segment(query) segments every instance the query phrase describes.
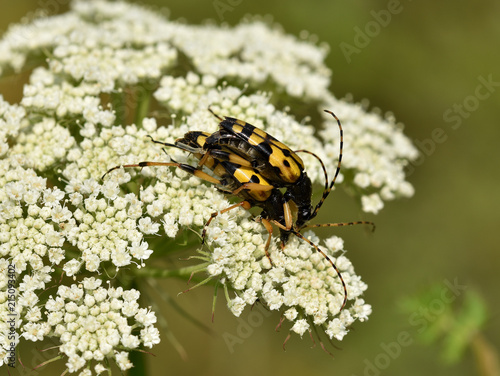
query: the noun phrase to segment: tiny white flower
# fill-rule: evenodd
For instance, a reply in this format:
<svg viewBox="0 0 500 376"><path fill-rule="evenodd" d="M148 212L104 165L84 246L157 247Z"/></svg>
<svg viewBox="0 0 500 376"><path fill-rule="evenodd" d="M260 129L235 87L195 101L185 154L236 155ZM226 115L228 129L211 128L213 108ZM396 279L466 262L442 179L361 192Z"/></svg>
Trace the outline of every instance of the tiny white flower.
<svg viewBox="0 0 500 376"><path fill-rule="evenodd" d="M328 326L325 332L327 333L331 340L334 336L337 340L341 341L343 338L348 332L348 331L345 326L339 318L334 319L328 323Z"/></svg>
<svg viewBox="0 0 500 376"><path fill-rule="evenodd" d="M382 209L384 205L378 194L374 193L368 196L363 196L361 199L363 207L364 212L370 212L376 214Z"/></svg>
<svg viewBox="0 0 500 376"><path fill-rule="evenodd" d="M69 261L64 265L63 269L65 273L69 276L71 276L75 275L79 271L82 264L81 262L75 259Z"/></svg>
<svg viewBox="0 0 500 376"><path fill-rule="evenodd" d="M300 319L294 322L296 323L292 326L291 330L295 332L301 336L307 331L309 330L310 326L305 319Z"/></svg>
<svg viewBox="0 0 500 376"><path fill-rule="evenodd" d="M150 348L159 343L160 341L160 334L157 328L156 328L152 326L147 326L147 327L141 330L141 338L145 346Z"/></svg>
<svg viewBox="0 0 500 376"><path fill-rule="evenodd" d="M157 128L157 123L155 118L144 118L142 122L142 125L147 132L154 132Z"/></svg>
<svg viewBox="0 0 500 376"><path fill-rule="evenodd" d="M102 192L104 196L108 199L112 200L116 199L120 191L120 189L117 183L112 180L107 180L103 186L102 188Z"/></svg>
<svg viewBox="0 0 500 376"><path fill-rule="evenodd" d="M53 189L45 189L43 195L43 201L45 205L52 207L59 203L64 197L65 196L64 192L59 189L57 187Z"/></svg>
<svg viewBox="0 0 500 376"><path fill-rule="evenodd" d="M15 201L19 201L22 199L23 195L25 192L25 185L20 182L10 182L6 184L4 188L6 193L9 198Z"/></svg>
<svg viewBox="0 0 500 376"><path fill-rule="evenodd" d="M122 267L130 264L131 260L131 256L130 255L126 250L122 249L115 249L111 254L111 259L113 263L114 264L119 267Z"/></svg>
<svg viewBox="0 0 500 376"><path fill-rule="evenodd" d="M246 304L245 300L239 297L237 297L228 302L228 306L231 311L235 316L239 317L241 313L246 305Z"/></svg>
<svg viewBox="0 0 500 376"><path fill-rule="evenodd" d="M136 315L135 314L135 319L142 324L146 326L152 325L152 324L156 323L157 319L155 313L147 309L143 308L142 307Z"/></svg>
<svg viewBox="0 0 500 376"><path fill-rule="evenodd" d="M64 222L68 221L71 217L71 213L69 209L58 204L55 204L52 208L51 219L55 222L57 223Z"/></svg>
<svg viewBox="0 0 500 376"><path fill-rule="evenodd" d="M66 365L70 373L71 372L72 373L77 371L85 365L85 360L83 357L73 354L68 357L68 360L66 364Z"/></svg>
<svg viewBox="0 0 500 376"><path fill-rule="evenodd" d="M357 299L352 309L353 313L353 315L359 319L360 321L364 321L367 320L372 311L371 305L365 303L363 299Z"/></svg>
<svg viewBox="0 0 500 376"><path fill-rule="evenodd" d="M139 219L139 230L144 233L147 234L154 234L158 232L159 230L160 224L156 223L153 223L150 217L147 217Z"/></svg>
<svg viewBox="0 0 500 376"><path fill-rule="evenodd" d="M132 256L136 258L141 260L148 259L149 257L153 252L153 250L149 249L148 243L147 243L143 241L141 242L134 242L130 248L129 246L129 251Z"/></svg>
<svg viewBox="0 0 500 376"><path fill-rule="evenodd" d="M283 302L281 293L278 291L274 289L272 289L272 290L264 295L267 302L271 310L277 310L281 307Z"/></svg>
<svg viewBox="0 0 500 376"><path fill-rule="evenodd" d="M99 375L105 372L106 370L107 372L107 368L103 365L100 363L99 363L95 365L94 369L97 375Z"/></svg>
<svg viewBox="0 0 500 376"><path fill-rule="evenodd" d="M333 236L324 240L325 244L330 252L333 253L339 250L343 250L344 246L344 242L343 239L337 236Z"/></svg>
<svg viewBox="0 0 500 376"><path fill-rule="evenodd" d="M178 225L176 222L174 215L171 213L167 213L163 218L164 229L167 236L172 238L175 237L178 231Z"/></svg>

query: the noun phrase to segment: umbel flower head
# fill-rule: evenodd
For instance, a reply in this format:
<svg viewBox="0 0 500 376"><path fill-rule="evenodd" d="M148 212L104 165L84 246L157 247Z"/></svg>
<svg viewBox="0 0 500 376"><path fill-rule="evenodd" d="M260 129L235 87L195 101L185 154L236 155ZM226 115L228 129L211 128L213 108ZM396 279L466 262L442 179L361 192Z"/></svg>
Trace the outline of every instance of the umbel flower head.
<svg viewBox="0 0 500 376"><path fill-rule="evenodd" d="M258 20L246 21L235 27L192 26L165 19L142 7L120 2L74 1L69 12L11 27L0 41L0 75L9 76L33 67L19 103L10 104L0 96L0 347L2 367L14 364L18 341L54 340L69 372L86 375L103 373L114 361L122 371L132 367L128 352L151 347L160 342L155 313L143 302L141 288L146 278L202 275L201 281L223 286L229 309L237 316L256 302L280 313L290 332L301 335L314 329L340 341L355 320L366 321L372 309L361 297L367 286L356 274L338 237L321 240L310 230L303 235L323 249L341 272L348 291L348 305L340 312L345 292L338 276L328 261L309 244L293 236L282 250L274 236L270 248L271 264L264 252L268 232L242 207L216 216L207 230L204 248L198 236L211 214L231 206L230 197L188 173L172 167L118 169L101 178L111 167L143 161L175 161L196 165L198 160L184 151L169 147L166 153L146 136L168 144L192 130L214 133L219 127L207 108L221 115L242 119L270 133L292 149L313 150L324 162L328 172L336 169L340 139L336 122L321 110L332 109L342 121L345 129L343 169L338 180L361 204L364 211L378 213L386 200L413 195L412 185L405 181L404 166L418 154L393 118L366 112L362 106L337 99L328 91L330 71L323 63L328 49L283 33L280 29ZM155 267L155 260L179 249L177 236L183 236L199 250L186 249L197 263L170 270ZM314 156L303 154L307 174L319 189L324 183L323 171ZM285 103L301 103L301 113ZM16 333L14 351L8 336Z"/></svg>

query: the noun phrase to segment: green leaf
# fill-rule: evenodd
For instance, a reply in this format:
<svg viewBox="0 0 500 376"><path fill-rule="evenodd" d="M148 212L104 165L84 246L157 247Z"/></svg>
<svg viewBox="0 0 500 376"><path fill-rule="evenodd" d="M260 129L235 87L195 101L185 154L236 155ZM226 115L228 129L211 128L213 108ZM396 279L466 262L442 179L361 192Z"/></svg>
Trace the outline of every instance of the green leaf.
<svg viewBox="0 0 500 376"><path fill-rule="evenodd" d="M477 292L473 290L469 290L465 295L463 304L459 312L456 312L454 324L450 329L444 340L444 345L442 357L445 362L451 364L458 363L467 347L470 346L474 336L481 331L487 318L487 308L485 302Z"/></svg>

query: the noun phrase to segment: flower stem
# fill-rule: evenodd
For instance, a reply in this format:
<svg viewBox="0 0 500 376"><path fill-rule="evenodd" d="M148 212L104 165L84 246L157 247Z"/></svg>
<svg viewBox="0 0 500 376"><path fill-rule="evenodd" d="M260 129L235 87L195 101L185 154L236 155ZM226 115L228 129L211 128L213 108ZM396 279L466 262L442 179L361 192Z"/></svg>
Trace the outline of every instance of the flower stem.
<svg viewBox="0 0 500 376"><path fill-rule="evenodd" d="M129 376L133 376L146 375L148 374L147 369L147 365L145 357L146 353L145 353L141 351L132 351L131 350L129 359L133 364L134 366L129 370L128 375Z"/></svg>
<svg viewBox="0 0 500 376"><path fill-rule="evenodd" d="M151 98L151 92L144 88L138 88L137 93L137 104L135 122L136 125L141 125L143 118L148 114Z"/></svg>
<svg viewBox="0 0 500 376"><path fill-rule="evenodd" d="M497 351L494 347L486 338L482 333L478 333L471 339L471 344L476 360L476 365L479 375L484 376L500 376L500 364Z"/></svg>
<svg viewBox="0 0 500 376"><path fill-rule="evenodd" d="M175 277L188 278L194 273L204 270L210 263L203 263L195 265L177 269L169 270L161 268L153 268L151 267L138 269L134 272L136 276L144 277L163 278Z"/></svg>
<svg viewBox="0 0 500 376"><path fill-rule="evenodd" d="M116 120L115 121L116 124L124 124L125 120L125 104L124 93L120 91L121 92L113 92L111 95L111 99L112 107L115 113Z"/></svg>

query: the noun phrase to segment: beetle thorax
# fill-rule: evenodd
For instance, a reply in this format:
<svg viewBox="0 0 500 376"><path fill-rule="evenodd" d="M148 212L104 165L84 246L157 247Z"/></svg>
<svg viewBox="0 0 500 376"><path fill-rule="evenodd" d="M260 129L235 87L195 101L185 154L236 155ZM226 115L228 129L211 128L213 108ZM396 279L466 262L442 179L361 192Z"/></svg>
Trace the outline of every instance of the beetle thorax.
<svg viewBox="0 0 500 376"><path fill-rule="evenodd" d="M311 181L307 175L305 171L303 171L300 177L295 184L289 186L284 196L286 201L293 201L297 208L297 214L296 227L300 229L303 225L311 219L312 209L311 201L312 191L312 185Z"/></svg>

